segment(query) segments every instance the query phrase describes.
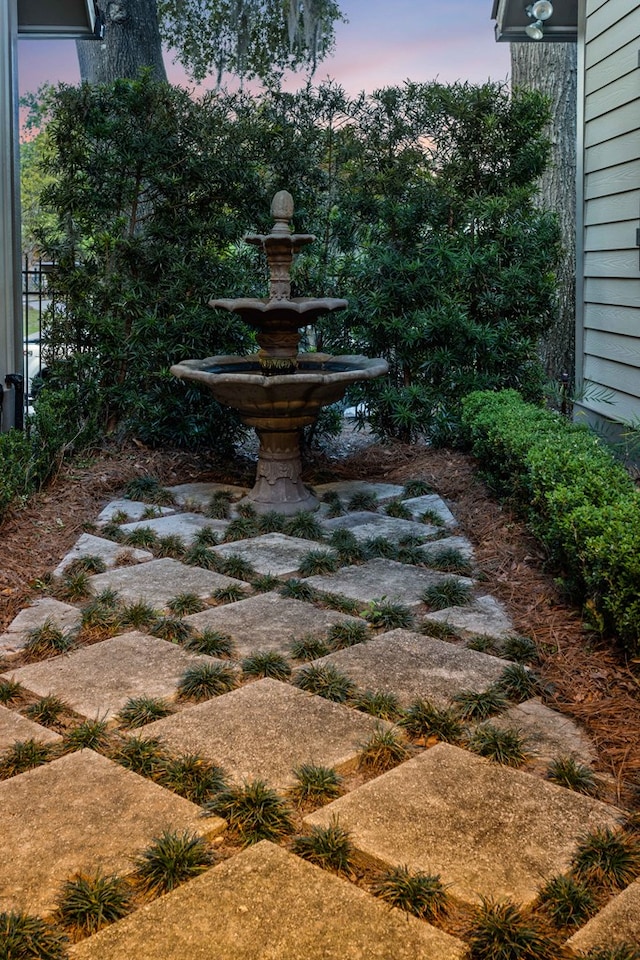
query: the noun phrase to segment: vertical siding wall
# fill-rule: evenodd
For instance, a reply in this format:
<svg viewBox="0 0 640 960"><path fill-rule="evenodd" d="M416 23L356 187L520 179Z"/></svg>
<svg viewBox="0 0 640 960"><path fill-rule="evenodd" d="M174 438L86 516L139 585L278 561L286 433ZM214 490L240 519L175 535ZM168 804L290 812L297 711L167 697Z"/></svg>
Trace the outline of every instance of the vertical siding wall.
<svg viewBox="0 0 640 960"><path fill-rule="evenodd" d="M637 0L586 0L583 86L579 111L583 111L583 227L584 277L578 281L578 304L583 303L578 320L577 351L582 353L582 376L588 392L580 405L585 412L623 421L640 420L640 251L635 233L640 226L640 6ZM600 388L610 392L613 403L604 402L595 395Z"/></svg>

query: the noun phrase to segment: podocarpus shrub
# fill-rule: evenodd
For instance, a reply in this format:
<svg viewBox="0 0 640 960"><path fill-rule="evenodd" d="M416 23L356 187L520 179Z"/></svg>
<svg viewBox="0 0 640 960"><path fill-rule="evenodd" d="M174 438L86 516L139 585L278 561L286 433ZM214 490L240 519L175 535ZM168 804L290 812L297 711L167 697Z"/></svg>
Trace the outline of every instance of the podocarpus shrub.
<svg viewBox="0 0 640 960"><path fill-rule="evenodd" d="M477 391L463 400L463 423L471 449L480 462L482 472L499 495L511 497L515 508L524 511L531 528L547 549L552 563L561 571L574 597L583 601L592 621L601 631L615 633L632 655L640 649L640 494L627 473L610 452L586 426L571 423L556 414L524 402L516 391L508 390L497 392Z"/></svg>

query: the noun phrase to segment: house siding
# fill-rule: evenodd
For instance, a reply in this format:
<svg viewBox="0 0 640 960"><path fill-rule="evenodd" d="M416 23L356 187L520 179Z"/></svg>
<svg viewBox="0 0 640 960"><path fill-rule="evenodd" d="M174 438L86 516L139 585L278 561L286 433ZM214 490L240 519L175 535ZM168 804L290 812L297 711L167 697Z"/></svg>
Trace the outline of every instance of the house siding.
<svg viewBox="0 0 640 960"><path fill-rule="evenodd" d="M579 242L583 272L578 278L577 350L578 377L584 383L578 410L592 420L640 421L640 254L635 233L640 225L640 9L637 0L586 0L580 32L584 41L579 105L583 134L578 146L581 171L579 203Z"/></svg>

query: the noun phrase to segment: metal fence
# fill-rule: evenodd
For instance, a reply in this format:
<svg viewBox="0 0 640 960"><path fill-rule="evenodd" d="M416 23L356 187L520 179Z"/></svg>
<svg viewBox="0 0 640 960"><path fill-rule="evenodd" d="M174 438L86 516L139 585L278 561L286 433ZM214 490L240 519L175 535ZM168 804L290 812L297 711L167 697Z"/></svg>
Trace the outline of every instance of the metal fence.
<svg viewBox="0 0 640 960"><path fill-rule="evenodd" d="M26 254L23 261L22 278L23 342L24 347L23 370L23 416L28 412L38 387L38 381L42 374L43 316L52 303L52 295L49 289L49 276L54 266L52 262L39 259L30 261Z"/></svg>

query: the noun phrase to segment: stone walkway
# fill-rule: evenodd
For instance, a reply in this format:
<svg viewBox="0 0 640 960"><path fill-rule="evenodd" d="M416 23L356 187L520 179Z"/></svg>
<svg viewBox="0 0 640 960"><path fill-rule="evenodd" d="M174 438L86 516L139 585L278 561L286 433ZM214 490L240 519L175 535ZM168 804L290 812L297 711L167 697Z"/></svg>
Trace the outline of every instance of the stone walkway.
<svg viewBox="0 0 640 960"><path fill-rule="evenodd" d="M529 647L515 639L507 610L484 592L471 545L456 528L455 504L399 487L361 482L320 486L319 523L279 529L277 519L240 518L233 502L226 520L204 515L220 484L187 484L174 488L174 508L121 499L108 505L55 571L52 590L20 613L0 640L2 660L0 722L0 910L52 917L64 882L78 875L135 875L135 859L167 830L203 838L212 865L162 897L138 897L129 916L69 946L69 957L102 960L196 960L200 958L460 960L467 955L469 918L482 899L533 907L545 882L567 872L586 832L622 829L621 809L548 780L549 762L568 756L590 768L596 756L588 739L568 718L544 706L529 667L514 668L514 657ZM216 805L216 790L198 796L187 781L158 774L169 757L192 771L221 768L231 790L262 781L289 804L291 824L283 836L242 844L231 815ZM561 934L577 957L597 947L640 942L640 880L609 896L590 920ZM421 920L387 904L375 887L383 872L403 868L441 878L451 905L448 915ZM324 869L308 859L299 838L337 828L347 831L353 847L353 865L343 870ZM289 795L304 764L330 768L342 781L341 795L299 807ZM480 755L495 731L508 733L524 755L510 766ZM127 725L127 711L136 698L153 698L167 714L137 728ZM98 557L103 563L87 577L88 598L67 599L80 560ZM29 718L48 696L65 702L64 723L43 725ZM159 743L164 760L147 771L124 762L131 741L151 756ZM478 705L494 699L490 721L464 718L461 695ZM10 768L14 757L32 741L42 747L32 769ZM206 691L187 692L184 679L203 669L214 679ZM96 720L94 742L71 736ZM70 649L58 654L46 647L47 634ZM373 743L381 750L377 765L369 760ZM387 764L384 744L398 755Z"/></svg>

